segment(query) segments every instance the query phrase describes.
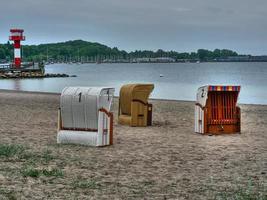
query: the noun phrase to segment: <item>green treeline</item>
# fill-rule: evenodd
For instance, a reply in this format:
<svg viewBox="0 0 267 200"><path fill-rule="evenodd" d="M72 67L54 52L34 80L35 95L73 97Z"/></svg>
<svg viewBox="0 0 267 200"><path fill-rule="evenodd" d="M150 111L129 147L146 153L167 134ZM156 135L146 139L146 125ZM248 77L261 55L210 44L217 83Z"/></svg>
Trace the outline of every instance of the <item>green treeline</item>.
<svg viewBox="0 0 267 200"><path fill-rule="evenodd" d="M74 40L65 42L57 43L34 45L22 45L22 55L24 61L58 61L62 62L79 61L90 61L113 60L113 61L120 60L130 60L138 58L150 58L167 57L175 59L177 61L184 59L191 60L209 61L220 58L226 58L230 56L239 56L236 52L230 50L224 49L223 50L217 49L211 51L204 49L200 49L196 52L186 53L188 52L179 53L175 51L165 51L160 49L156 51L141 50L137 50L132 52L127 52L123 50L119 50L117 47L112 48L98 43L87 42L82 40ZM13 45L8 42L5 44L0 44L0 60L10 61L13 60Z"/></svg>

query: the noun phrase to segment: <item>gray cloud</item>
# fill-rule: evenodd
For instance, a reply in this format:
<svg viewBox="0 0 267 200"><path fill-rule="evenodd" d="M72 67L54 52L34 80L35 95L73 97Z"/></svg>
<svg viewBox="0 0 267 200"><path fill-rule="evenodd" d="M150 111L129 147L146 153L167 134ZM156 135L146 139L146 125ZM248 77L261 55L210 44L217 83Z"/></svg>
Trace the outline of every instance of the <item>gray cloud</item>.
<svg viewBox="0 0 267 200"><path fill-rule="evenodd" d="M235 50L241 53L262 54L267 54L267 45L265 45L267 38L267 21L265 18L267 15L267 0L261 0L150 0L75 0L0 0L1 4L0 11L1 15L0 26L0 42L6 42L11 27L19 27L24 28L27 39L26 44L34 44L69 40L72 39L81 39L100 42L112 46L116 46L122 49L128 50L143 49L150 49L154 50L161 48L166 50L189 51L194 51L200 48L206 48L210 49L219 48L227 48Z"/></svg>

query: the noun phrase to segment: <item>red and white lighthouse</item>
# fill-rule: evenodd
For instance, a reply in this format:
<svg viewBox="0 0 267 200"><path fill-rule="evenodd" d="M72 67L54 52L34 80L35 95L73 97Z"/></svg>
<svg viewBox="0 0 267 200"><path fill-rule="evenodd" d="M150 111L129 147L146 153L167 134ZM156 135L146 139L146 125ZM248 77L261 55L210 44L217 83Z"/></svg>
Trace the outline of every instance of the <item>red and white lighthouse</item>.
<svg viewBox="0 0 267 200"><path fill-rule="evenodd" d="M9 41L10 40L14 41L14 64L16 68L20 68L21 66L21 46L20 41L24 41L25 40L25 36L23 36L23 34L24 30L22 29L11 29L10 32L11 32L11 36L9 37Z"/></svg>

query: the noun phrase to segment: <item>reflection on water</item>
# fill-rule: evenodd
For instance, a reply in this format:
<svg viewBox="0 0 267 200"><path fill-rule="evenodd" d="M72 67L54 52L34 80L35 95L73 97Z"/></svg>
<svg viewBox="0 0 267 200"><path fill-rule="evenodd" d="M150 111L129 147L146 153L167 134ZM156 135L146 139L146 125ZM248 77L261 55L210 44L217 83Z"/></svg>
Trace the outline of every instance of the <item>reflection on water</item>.
<svg viewBox="0 0 267 200"><path fill-rule="evenodd" d="M21 85L21 80L19 79L15 79L14 82L14 86L13 90L22 90Z"/></svg>
<svg viewBox="0 0 267 200"><path fill-rule="evenodd" d="M59 64L47 66L46 73L66 73L70 75L77 75L77 77L63 78L30 79L12 80L0 80L0 88L5 89L25 90L30 91L61 92L65 86L111 86L116 88L116 96L122 84L138 82L146 82L155 84L155 88L152 94L152 98L187 100L195 100L196 91L199 86L211 84L241 85L240 102L244 103L267 104L267 92L265 92L267 84L267 63L180 63L175 63L171 64L89 64L75 65Z"/></svg>

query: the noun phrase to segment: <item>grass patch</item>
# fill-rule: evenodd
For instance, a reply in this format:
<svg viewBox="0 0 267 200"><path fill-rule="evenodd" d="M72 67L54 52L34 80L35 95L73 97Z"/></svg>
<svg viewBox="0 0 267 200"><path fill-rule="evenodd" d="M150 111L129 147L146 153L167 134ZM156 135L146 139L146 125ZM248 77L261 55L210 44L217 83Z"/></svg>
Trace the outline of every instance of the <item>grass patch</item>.
<svg viewBox="0 0 267 200"><path fill-rule="evenodd" d="M23 161L25 161L29 164L31 165L35 165L36 164L38 159L38 155L32 152L26 151L24 152L23 153L19 155L19 159Z"/></svg>
<svg viewBox="0 0 267 200"><path fill-rule="evenodd" d="M57 168L50 170L44 169L42 170L42 174L43 176L52 177L63 177L64 175L63 171L59 169L55 169Z"/></svg>
<svg viewBox="0 0 267 200"><path fill-rule="evenodd" d="M49 150L45 150L44 152L40 153L35 153L28 151L26 151L21 154L20 153L19 159L21 159L26 160L28 164L33 165L34 165L39 162L46 164L47 164L52 160L56 158L51 154L53 152Z"/></svg>
<svg viewBox="0 0 267 200"><path fill-rule="evenodd" d="M55 156L51 155L52 151L50 150L45 150L42 155L42 157L46 163L47 163L55 158L53 157Z"/></svg>
<svg viewBox="0 0 267 200"><path fill-rule="evenodd" d="M19 159L23 159L28 160L32 159L36 157L36 154L32 153L33 152L29 152L23 151L25 152L21 152L23 153L19 155Z"/></svg>
<svg viewBox="0 0 267 200"><path fill-rule="evenodd" d="M16 193L14 191L10 191L5 189L0 188L0 198L1 200L4 196L6 198L4 199L12 200L16 200L17 199L14 193Z"/></svg>
<svg viewBox="0 0 267 200"><path fill-rule="evenodd" d="M267 200L267 191L264 185L259 183L254 183L251 181L249 181L247 186L245 187L238 186L238 187L236 190L232 191L226 191L219 194L216 199L219 200Z"/></svg>
<svg viewBox="0 0 267 200"><path fill-rule="evenodd" d="M0 144L0 157L4 157L7 158L17 156L22 154L23 152L24 154L25 148L23 146L14 144Z"/></svg>
<svg viewBox="0 0 267 200"><path fill-rule="evenodd" d="M27 168L26 168L22 170L21 169L21 174L25 177L30 177L37 178L41 175L41 171L37 169L31 168L33 167L29 167Z"/></svg>
<svg viewBox="0 0 267 200"><path fill-rule="evenodd" d="M80 180L78 179L72 182L72 187L76 189L76 188L87 189L99 189L101 188L101 184L97 183L97 181L93 180Z"/></svg>
<svg viewBox="0 0 267 200"><path fill-rule="evenodd" d="M21 174L25 177L30 177L37 178L41 176L52 177L63 177L64 175L63 171L60 169L55 168L50 170L51 169L36 169L32 167L29 167L25 168L21 170Z"/></svg>

